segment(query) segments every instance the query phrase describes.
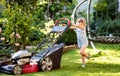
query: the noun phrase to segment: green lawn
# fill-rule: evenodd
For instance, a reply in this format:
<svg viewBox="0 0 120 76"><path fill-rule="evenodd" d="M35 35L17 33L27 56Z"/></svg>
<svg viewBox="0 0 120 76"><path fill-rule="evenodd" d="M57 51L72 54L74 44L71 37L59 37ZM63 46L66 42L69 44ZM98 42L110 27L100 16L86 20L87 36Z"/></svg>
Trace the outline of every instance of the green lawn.
<svg viewBox="0 0 120 76"><path fill-rule="evenodd" d="M95 52L91 47L90 45L87 49L87 50L92 56L90 60L87 60L86 66L85 68L81 68L81 57L79 53L79 50L77 49L71 50L63 54L61 62L61 68L59 69L55 69L49 72L40 72L27 74L23 74L20 76L95 76L93 75L98 76L120 76L120 44L96 44L97 49L101 51L102 52L98 54L96 50ZM0 76L8 76L10 75L6 74L0 73Z"/></svg>

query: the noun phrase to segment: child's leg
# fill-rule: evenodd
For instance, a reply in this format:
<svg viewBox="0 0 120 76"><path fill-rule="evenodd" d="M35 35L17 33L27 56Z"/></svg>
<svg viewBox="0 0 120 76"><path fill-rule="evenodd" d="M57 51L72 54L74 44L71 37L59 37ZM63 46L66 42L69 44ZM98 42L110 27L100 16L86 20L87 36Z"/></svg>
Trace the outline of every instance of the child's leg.
<svg viewBox="0 0 120 76"><path fill-rule="evenodd" d="M82 64L85 64L85 59L86 57L82 55Z"/></svg>
<svg viewBox="0 0 120 76"><path fill-rule="evenodd" d="M85 52L86 46L82 46L84 47L81 47L80 52L81 55L83 56L88 57L87 53Z"/></svg>

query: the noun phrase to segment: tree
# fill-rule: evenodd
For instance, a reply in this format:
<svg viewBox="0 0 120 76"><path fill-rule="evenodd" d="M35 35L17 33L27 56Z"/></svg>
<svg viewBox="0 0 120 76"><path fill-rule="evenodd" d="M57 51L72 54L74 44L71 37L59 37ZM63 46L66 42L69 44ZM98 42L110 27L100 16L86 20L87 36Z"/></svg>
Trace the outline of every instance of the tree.
<svg viewBox="0 0 120 76"><path fill-rule="evenodd" d="M4 14L5 22L4 24L6 29L5 30L5 35L9 36L11 32L15 31L21 35L22 36L21 39L20 43L21 42L23 46L23 48L24 50L26 45L26 41L29 37L30 36L34 36L29 34L33 34L31 33L36 30L38 32L45 27L44 22L45 22L49 19L48 18L54 19L54 20L58 18L65 17L70 18L70 14L73 12L69 12L69 7L72 7L71 2L72 1L64 0L21 0L23 1L19 0L6 0L9 2L6 4L6 8L3 13ZM65 7L67 9L62 9ZM33 37L32 40L34 39ZM38 37L37 39L39 39Z"/></svg>
<svg viewBox="0 0 120 76"><path fill-rule="evenodd" d="M68 9L72 4L72 0L49 0L48 3L49 1L48 5L48 9L47 7L48 11L48 17L52 19L56 19L57 17L56 16L61 14L63 13L60 11L64 11L68 10ZM64 14L64 16L65 16L65 15Z"/></svg>
<svg viewBox="0 0 120 76"><path fill-rule="evenodd" d="M118 2L117 4L117 0L98 0L98 3L94 5L94 10L95 10L94 14L95 18L110 19L108 18L112 19L115 19L117 15L117 10L118 12L117 6Z"/></svg>
<svg viewBox="0 0 120 76"><path fill-rule="evenodd" d="M120 31L119 26L120 28L119 21L120 20L119 17L120 15L118 11L118 2L117 4L118 0L98 0L98 3L94 5L94 11L95 9L94 13L93 22L91 26L91 29L98 35L105 35L109 36L107 35L112 34L116 36L120 36L118 35L120 34L116 33Z"/></svg>
<svg viewBox="0 0 120 76"><path fill-rule="evenodd" d="M7 37L8 36L13 32L18 33L21 35L21 41L20 41L23 45L23 49L25 49L26 43L26 38L28 35L30 31L30 27L32 24L33 18L32 20L32 16L29 12L29 15L28 12L26 12L23 10L24 8L20 6L19 7L17 3L16 3L12 5L10 5L8 4L6 9L4 10L3 15L6 20L5 25L4 24L5 29L4 33ZM13 39L15 39L13 43L16 42L16 38Z"/></svg>

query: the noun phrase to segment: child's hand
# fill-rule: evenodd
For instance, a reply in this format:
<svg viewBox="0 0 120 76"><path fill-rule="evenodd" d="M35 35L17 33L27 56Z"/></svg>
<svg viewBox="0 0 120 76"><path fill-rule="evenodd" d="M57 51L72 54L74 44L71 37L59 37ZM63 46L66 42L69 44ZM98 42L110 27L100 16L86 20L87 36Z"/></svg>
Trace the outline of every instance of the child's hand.
<svg viewBox="0 0 120 76"><path fill-rule="evenodd" d="M72 26L68 27L71 29L76 29L76 27Z"/></svg>
<svg viewBox="0 0 120 76"><path fill-rule="evenodd" d="M73 26L76 24L72 23L70 24Z"/></svg>

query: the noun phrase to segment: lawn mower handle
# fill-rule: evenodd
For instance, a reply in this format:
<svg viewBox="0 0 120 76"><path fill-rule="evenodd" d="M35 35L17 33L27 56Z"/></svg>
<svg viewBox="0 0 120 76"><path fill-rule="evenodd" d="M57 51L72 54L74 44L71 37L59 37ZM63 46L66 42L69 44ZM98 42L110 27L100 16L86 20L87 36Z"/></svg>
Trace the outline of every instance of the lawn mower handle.
<svg viewBox="0 0 120 76"><path fill-rule="evenodd" d="M70 26L71 23L69 19L67 18L61 18L55 21L55 25L57 25L60 21L65 20L67 21L67 25Z"/></svg>

